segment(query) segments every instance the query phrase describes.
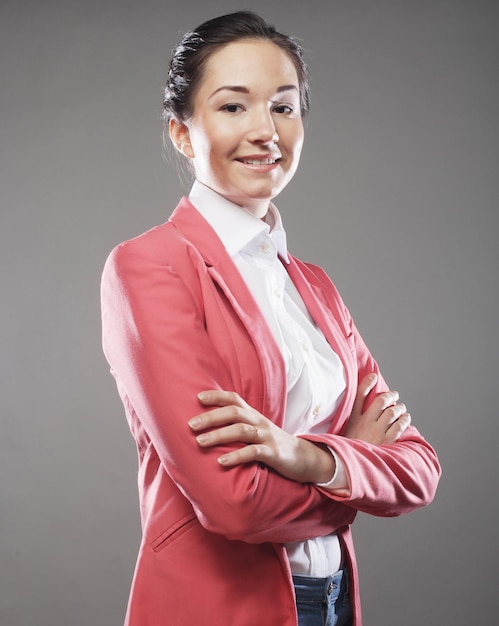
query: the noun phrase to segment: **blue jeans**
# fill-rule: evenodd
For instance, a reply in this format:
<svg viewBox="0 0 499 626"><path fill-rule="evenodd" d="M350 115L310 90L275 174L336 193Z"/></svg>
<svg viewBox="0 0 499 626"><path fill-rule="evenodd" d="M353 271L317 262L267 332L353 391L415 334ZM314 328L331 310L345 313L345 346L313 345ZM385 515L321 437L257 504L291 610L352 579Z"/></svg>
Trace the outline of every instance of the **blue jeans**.
<svg viewBox="0 0 499 626"><path fill-rule="evenodd" d="M339 570L335 575L324 578L318 578L306 576L293 575L298 615L298 626L353 626L353 615L349 597L348 582L348 576L345 570Z"/></svg>

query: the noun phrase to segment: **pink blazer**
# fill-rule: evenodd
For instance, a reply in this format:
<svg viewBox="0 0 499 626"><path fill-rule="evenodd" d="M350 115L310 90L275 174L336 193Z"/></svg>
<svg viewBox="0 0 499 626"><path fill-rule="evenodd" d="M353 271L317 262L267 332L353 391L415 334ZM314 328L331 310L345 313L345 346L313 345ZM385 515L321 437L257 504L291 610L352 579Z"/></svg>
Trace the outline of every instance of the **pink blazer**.
<svg viewBox="0 0 499 626"><path fill-rule="evenodd" d="M293 259L286 268L314 319L344 363L348 388L328 434L307 438L333 445L345 461L351 481L351 495L343 499L313 485L294 482L257 463L226 469L216 461L222 449L200 449L186 422L202 410L196 395L201 390L218 388L237 391L247 402L278 425L284 424L286 376L283 361L267 324L227 252L210 226L184 197L168 222L116 247L106 262L102 282L103 343L137 446L139 461L138 479L143 533L125 622L130 626L187 626L213 624L220 626L297 626L291 571L282 544L338 531L349 564L356 626L362 624L357 572L350 528L358 510L380 516L396 516L430 503L441 471L434 451L412 426L395 445L377 446L340 436L351 411L359 378L378 369L333 284L322 269ZM388 388L380 374L371 398Z"/></svg>

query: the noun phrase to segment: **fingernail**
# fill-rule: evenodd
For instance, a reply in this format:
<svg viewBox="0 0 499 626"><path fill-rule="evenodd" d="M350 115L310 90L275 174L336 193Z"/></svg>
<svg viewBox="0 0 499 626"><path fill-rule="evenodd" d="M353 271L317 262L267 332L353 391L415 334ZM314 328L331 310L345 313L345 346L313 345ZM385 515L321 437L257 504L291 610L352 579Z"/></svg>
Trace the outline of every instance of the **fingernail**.
<svg viewBox="0 0 499 626"><path fill-rule="evenodd" d="M198 399L203 402L208 400L209 398L209 393L205 391L202 391L198 393Z"/></svg>
<svg viewBox="0 0 499 626"><path fill-rule="evenodd" d="M201 434L196 437L196 439L199 444L203 444L208 442L209 440L209 435L205 434Z"/></svg>
<svg viewBox="0 0 499 626"><path fill-rule="evenodd" d="M189 428L190 427L194 429L198 427L201 423L201 422L200 418L196 417L193 418L188 421Z"/></svg>
<svg viewBox="0 0 499 626"><path fill-rule="evenodd" d="M228 463L229 459L227 456L222 456L218 458L218 462L222 465L224 465Z"/></svg>
<svg viewBox="0 0 499 626"><path fill-rule="evenodd" d="M377 383L378 378L377 377L376 373L373 373L368 376L368 382L366 391L369 392L374 388Z"/></svg>

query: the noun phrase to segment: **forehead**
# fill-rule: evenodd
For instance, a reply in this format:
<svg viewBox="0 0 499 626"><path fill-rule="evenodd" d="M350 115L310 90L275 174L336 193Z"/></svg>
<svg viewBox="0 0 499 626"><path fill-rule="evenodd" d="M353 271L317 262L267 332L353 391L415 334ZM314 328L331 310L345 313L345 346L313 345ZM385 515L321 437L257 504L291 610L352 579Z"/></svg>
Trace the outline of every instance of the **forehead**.
<svg viewBox="0 0 499 626"><path fill-rule="evenodd" d="M211 54L206 63L200 88L209 89L224 84L249 86L250 88L264 85L269 88L274 84L276 88L284 84L295 85L299 87L298 75L294 64L289 55L277 45L267 40L239 40L225 45Z"/></svg>

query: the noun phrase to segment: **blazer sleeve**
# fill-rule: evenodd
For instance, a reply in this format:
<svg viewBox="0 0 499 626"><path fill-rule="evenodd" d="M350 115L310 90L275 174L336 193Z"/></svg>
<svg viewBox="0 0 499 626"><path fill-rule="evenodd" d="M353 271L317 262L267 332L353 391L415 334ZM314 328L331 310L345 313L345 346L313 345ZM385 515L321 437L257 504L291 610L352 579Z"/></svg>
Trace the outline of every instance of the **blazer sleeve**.
<svg viewBox="0 0 499 626"><path fill-rule="evenodd" d="M436 452L412 424L406 430L397 442L389 445L373 445L357 439L349 439L338 434L328 434L316 436L306 435L306 439L327 443L341 456L348 473L350 484L350 494L346 496L328 492L329 497L335 501L347 503L358 511L378 516L395 516L403 514L428 504L433 500L441 472ZM366 399L366 409L377 395L389 389L381 374L378 365L370 353L341 297L325 272L320 267L308 266L321 281L328 307L339 326L344 329L346 341L352 346L357 372L357 383L369 374L376 371L379 381ZM347 416L352 411L350 405L347 409Z"/></svg>
<svg viewBox="0 0 499 626"><path fill-rule="evenodd" d="M164 469L191 504L201 524L210 531L248 542L274 541L279 542L295 541L329 533L353 521L356 512L348 505L337 503L331 508L331 501L311 485L290 481L257 462L224 469L217 461L218 456L236 445L205 449L199 447L187 423L190 418L204 410L196 396L203 389L234 389L231 373L214 348L204 323L202 299L198 298L199 283L194 271L188 281L152 246L133 240L117 247L108 259L103 272L101 293L104 351L125 403L133 411L158 455Z"/></svg>

